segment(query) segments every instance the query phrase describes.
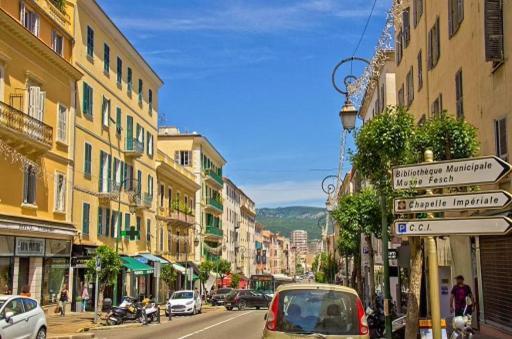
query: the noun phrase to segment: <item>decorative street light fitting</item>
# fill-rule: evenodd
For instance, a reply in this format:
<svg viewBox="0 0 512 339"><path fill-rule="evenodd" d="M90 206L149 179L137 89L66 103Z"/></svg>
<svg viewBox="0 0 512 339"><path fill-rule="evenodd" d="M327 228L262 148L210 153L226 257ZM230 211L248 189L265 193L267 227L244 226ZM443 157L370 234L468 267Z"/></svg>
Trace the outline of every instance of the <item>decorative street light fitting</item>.
<svg viewBox="0 0 512 339"><path fill-rule="evenodd" d="M351 132L349 131L351 131L355 128L358 111L353 104L350 99L351 98L347 98L344 105L339 113L339 116L344 130Z"/></svg>

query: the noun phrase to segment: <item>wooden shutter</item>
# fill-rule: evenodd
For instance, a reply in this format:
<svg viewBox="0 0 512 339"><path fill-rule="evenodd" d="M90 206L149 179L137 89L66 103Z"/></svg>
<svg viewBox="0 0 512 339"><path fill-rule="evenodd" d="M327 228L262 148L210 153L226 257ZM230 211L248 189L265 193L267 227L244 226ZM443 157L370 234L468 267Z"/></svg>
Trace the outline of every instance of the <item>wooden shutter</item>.
<svg viewBox="0 0 512 339"><path fill-rule="evenodd" d="M107 188L108 192L111 192L112 186L112 156L110 155L108 155L108 166L107 171L108 175Z"/></svg>
<svg viewBox="0 0 512 339"><path fill-rule="evenodd" d="M98 220L97 231L97 235L100 236L102 235L102 231L103 217L103 209L100 207L98 207Z"/></svg>
<svg viewBox="0 0 512 339"><path fill-rule="evenodd" d="M109 233L110 225L110 209L106 208L105 211L105 224L104 222L105 228L105 236L107 236L107 237L111 234Z"/></svg>
<svg viewBox="0 0 512 339"><path fill-rule="evenodd" d="M503 4L502 0L485 0L484 9L485 40L485 53L486 61L498 62L502 61L504 57L503 53L504 47L503 17Z"/></svg>
<svg viewBox="0 0 512 339"><path fill-rule="evenodd" d="M90 205L87 203L83 203L83 207L82 214L83 212L82 225L82 232L84 235L88 235L89 233L89 221Z"/></svg>

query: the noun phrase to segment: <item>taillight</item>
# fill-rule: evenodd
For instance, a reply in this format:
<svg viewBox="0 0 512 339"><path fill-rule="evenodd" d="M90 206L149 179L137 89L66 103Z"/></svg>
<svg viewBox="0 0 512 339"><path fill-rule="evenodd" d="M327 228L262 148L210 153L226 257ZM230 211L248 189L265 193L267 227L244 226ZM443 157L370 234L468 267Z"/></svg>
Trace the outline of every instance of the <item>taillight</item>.
<svg viewBox="0 0 512 339"><path fill-rule="evenodd" d="M269 309L267 317L266 328L271 331L276 331L277 327L278 314L279 304L279 295L280 294L276 293L272 302L272 304Z"/></svg>
<svg viewBox="0 0 512 339"><path fill-rule="evenodd" d="M359 326L359 331L360 335L364 335L368 334L369 330L365 312L361 301L358 297L356 301L357 305L358 314Z"/></svg>

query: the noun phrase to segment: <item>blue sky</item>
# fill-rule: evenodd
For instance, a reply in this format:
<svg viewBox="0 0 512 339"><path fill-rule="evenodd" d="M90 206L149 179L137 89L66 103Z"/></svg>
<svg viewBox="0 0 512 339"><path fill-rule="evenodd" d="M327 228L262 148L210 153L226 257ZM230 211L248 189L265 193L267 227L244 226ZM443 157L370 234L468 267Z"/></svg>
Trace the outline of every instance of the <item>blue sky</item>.
<svg viewBox="0 0 512 339"><path fill-rule="evenodd" d="M373 0L274 0L270 1L256 0L153 0L148 2L137 0L97 0L166 83L159 94L159 112L164 115L164 124L177 126L183 131L196 131L207 136L229 162L224 172L254 199L259 207L272 206L305 205L322 206L325 200L320 184L323 177L336 172L341 127L337 113L345 100L330 85L330 75L333 67L340 59L351 57L373 4ZM376 9L357 55L370 58L385 21L385 12L391 0L377 0ZM340 70L341 77L349 73L349 67Z"/></svg>

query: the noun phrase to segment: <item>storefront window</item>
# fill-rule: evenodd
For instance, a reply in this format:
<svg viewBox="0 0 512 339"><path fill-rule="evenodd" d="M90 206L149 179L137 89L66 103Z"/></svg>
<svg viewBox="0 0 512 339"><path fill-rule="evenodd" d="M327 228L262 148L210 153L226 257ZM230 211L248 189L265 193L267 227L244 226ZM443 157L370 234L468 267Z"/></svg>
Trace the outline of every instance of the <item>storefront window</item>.
<svg viewBox="0 0 512 339"><path fill-rule="evenodd" d="M69 258L45 258L43 268L42 295L42 304L45 305L58 302L58 298L61 290L64 286L68 287L70 263Z"/></svg>
<svg viewBox="0 0 512 339"><path fill-rule="evenodd" d="M0 236L0 256L13 256L14 254L14 237L10 236Z"/></svg>
<svg viewBox="0 0 512 339"><path fill-rule="evenodd" d="M46 242L46 256L48 257L59 256L59 257L70 256L71 250L71 242L69 241L47 239Z"/></svg>
<svg viewBox="0 0 512 339"><path fill-rule="evenodd" d="M12 294L13 271L14 259L11 257L0 257L0 294L8 294L6 295Z"/></svg>

